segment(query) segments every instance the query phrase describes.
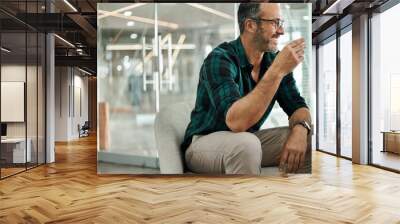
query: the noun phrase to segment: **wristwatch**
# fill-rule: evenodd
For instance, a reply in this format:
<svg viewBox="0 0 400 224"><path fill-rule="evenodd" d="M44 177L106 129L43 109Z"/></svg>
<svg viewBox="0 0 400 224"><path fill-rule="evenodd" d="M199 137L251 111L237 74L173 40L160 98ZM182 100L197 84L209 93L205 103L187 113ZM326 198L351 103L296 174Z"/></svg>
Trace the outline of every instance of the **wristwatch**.
<svg viewBox="0 0 400 224"><path fill-rule="evenodd" d="M308 122L304 120L303 121L299 121L293 124L292 128L296 126L297 125L301 125L305 128L307 129L307 135L308 135L310 134L312 130L310 124L308 124Z"/></svg>

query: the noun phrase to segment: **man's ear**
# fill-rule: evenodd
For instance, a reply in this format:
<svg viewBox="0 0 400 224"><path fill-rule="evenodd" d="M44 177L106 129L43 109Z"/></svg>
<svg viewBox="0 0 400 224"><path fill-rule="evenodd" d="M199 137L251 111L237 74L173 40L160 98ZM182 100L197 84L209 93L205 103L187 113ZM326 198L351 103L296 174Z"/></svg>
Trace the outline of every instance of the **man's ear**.
<svg viewBox="0 0 400 224"><path fill-rule="evenodd" d="M250 19L246 19L244 26L245 24L245 30L247 30L247 32L254 33L255 33L257 29L257 25L255 21Z"/></svg>

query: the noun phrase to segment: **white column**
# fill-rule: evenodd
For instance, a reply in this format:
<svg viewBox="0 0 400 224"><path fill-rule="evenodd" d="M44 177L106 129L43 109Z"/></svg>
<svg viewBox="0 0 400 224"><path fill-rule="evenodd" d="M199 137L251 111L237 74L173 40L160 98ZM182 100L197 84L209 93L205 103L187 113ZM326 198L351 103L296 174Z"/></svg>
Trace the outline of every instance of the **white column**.
<svg viewBox="0 0 400 224"><path fill-rule="evenodd" d="M46 39L46 62L47 60L46 74L46 117L46 163L51 163L55 161L55 147L54 143L55 127L55 74L54 70L55 66L55 55L54 50L55 52L54 35L52 34L47 34Z"/></svg>
<svg viewBox="0 0 400 224"><path fill-rule="evenodd" d="M368 15L363 15L353 20L352 29L352 60L353 64L352 69L353 74L352 87L353 100L352 105L352 148L353 146L352 155L352 162L359 164L368 164L368 63L367 59L368 55L368 42L367 38L368 32Z"/></svg>

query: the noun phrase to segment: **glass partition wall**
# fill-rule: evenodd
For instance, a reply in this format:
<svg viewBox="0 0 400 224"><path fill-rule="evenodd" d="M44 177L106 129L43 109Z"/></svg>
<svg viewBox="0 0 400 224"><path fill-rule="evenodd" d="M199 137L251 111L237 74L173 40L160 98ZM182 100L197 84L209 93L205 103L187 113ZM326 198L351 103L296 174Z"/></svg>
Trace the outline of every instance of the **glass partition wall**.
<svg viewBox="0 0 400 224"><path fill-rule="evenodd" d="M126 3L100 3L98 7L98 79L99 131L98 173L159 173L158 151L156 147L154 132L155 115L165 106L184 101L194 104L200 68L205 57L218 45L224 42L233 40L239 36L236 14L238 3L161 3L157 4L143 3L130 4ZM311 16L310 4L282 4L282 13L286 20L285 34L281 39L280 48L289 41L302 36L306 39L307 47L311 48L310 24ZM302 93L313 109L311 79L309 72L310 54L302 67L295 71L295 78ZM273 126L288 125L287 116L279 112L281 108L276 108L274 113L267 121L269 127Z"/></svg>
<svg viewBox="0 0 400 224"><path fill-rule="evenodd" d="M1 49L0 64L1 97L0 102L1 135L0 154L0 177L1 179L37 166L45 162L45 66L45 35L17 19L27 14L25 12L31 13L42 12L43 1L38 1L26 3L26 1L5 1L0 4L0 45ZM9 13L3 6L8 9L15 9L15 13Z"/></svg>

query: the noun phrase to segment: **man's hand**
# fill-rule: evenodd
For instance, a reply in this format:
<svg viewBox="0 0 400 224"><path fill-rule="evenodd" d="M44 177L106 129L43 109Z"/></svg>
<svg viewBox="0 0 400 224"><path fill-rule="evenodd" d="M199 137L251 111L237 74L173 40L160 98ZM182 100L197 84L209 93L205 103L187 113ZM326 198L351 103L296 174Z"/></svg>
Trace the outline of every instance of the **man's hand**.
<svg viewBox="0 0 400 224"><path fill-rule="evenodd" d="M307 129L300 125L296 125L292 130L282 150L279 166L281 170L283 167L287 167L286 172L290 173L295 172L304 165L305 156L307 148Z"/></svg>
<svg viewBox="0 0 400 224"><path fill-rule="evenodd" d="M280 76L284 76L293 71L294 68L304 60L304 53L305 43L304 38L300 38L291 42L284 47L278 54L274 60L271 66L273 70L277 72Z"/></svg>

